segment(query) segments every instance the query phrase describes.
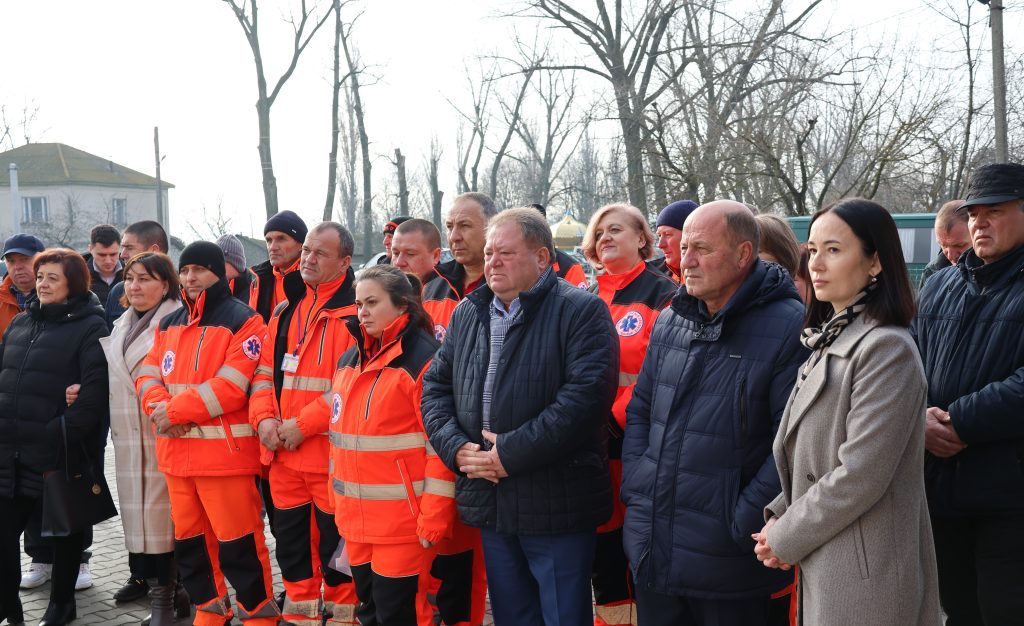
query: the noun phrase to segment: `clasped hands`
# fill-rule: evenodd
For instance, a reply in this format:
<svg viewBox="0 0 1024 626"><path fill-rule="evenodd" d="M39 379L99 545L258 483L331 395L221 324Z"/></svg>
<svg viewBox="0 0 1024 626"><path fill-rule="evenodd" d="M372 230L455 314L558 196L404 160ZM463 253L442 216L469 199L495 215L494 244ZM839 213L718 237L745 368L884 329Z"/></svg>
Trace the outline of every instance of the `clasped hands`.
<svg viewBox="0 0 1024 626"><path fill-rule="evenodd" d="M968 446L961 440L952 423L949 413L937 407L929 407L926 412L925 443L926 450L935 456L941 458L948 458L957 454Z"/></svg>
<svg viewBox="0 0 1024 626"><path fill-rule="evenodd" d="M296 450L304 440L304 435L297 424L297 419L293 417L285 420L277 418L270 418L260 421L258 427L258 435L263 446L272 451L282 448L286 450Z"/></svg>
<svg viewBox="0 0 1024 626"><path fill-rule="evenodd" d="M508 476L498 453L497 435L485 429L482 433L483 438L492 445L490 450L483 450L479 444L473 443L466 443L458 451L456 455L456 463L460 471L472 479L481 478L497 484L499 480Z"/></svg>
<svg viewBox="0 0 1024 626"><path fill-rule="evenodd" d="M782 560L773 550L767 542L767 533L769 528L775 523L777 518L773 517L768 521L760 532L751 534L756 543L754 550L756 557L765 567L774 568L786 571L791 569L792 565Z"/></svg>

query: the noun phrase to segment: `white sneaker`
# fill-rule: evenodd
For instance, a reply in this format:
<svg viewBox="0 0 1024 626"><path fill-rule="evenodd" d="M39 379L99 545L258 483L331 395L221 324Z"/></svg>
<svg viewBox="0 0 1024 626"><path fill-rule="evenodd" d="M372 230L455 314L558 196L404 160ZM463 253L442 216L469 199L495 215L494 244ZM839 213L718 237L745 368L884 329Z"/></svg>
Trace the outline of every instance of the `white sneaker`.
<svg viewBox="0 0 1024 626"><path fill-rule="evenodd" d="M31 562L28 570L22 577L20 585L21 589L32 589L40 586L50 580L53 565Z"/></svg>
<svg viewBox="0 0 1024 626"><path fill-rule="evenodd" d="M88 563L81 563L79 573L75 585L75 591L87 589L93 586L93 581L90 569Z"/></svg>

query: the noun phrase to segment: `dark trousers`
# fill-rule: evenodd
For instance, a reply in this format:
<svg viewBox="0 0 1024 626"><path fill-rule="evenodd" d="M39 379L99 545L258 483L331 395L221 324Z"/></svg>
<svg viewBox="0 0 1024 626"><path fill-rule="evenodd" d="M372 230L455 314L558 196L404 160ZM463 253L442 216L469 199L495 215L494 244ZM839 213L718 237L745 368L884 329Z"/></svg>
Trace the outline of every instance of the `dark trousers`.
<svg viewBox="0 0 1024 626"><path fill-rule="evenodd" d="M638 586L635 592L636 596L638 621L638 626L767 626L769 613L769 597L732 600L717 600L667 595L649 591Z"/></svg>
<svg viewBox="0 0 1024 626"><path fill-rule="evenodd" d="M41 508L30 517L24 531L24 550L34 563L53 564L54 560L52 538L41 536ZM80 555L80 563L88 563L91 556L90 548L93 541L93 530L90 526L82 532L83 549Z"/></svg>
<svg viewBox="0 0 1024 626"><path fill-rule="evenodd" d="M593 626L593 615L590 577L594 555L596 532L543 535L509 535L483 529L481 534L491 605L495 626Z"/></svg>
<svg viewBox="0 0 1024 626"><path fill-rule="evenodd" d="M947 616L946 626L986 626L1024 624L1024 545L1021 538L1024 534L1024 514L1010 514L959 518L933 517L932 522L937 559L941 605Z"/></svg>
<svg viewBox="0 0 1024 626"><path fill-rule="evenodd" d="M16 598L21 580L20 562L21 556L19 537L26 527L31 517L41 510L42 499L16 496L12 498L0 497L0 511L4 511L0 518L0 598ZM53 563L50 601L58 603L74 602L74 587L78 573L83 544L83 533L79 532L67 537L49 538Z"/></svg>

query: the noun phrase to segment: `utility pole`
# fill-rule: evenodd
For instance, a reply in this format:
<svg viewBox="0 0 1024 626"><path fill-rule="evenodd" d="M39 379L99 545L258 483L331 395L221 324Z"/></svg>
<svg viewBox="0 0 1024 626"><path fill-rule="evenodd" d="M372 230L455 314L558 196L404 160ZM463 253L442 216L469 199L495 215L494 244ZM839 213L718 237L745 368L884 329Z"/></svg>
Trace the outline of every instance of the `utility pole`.
<svg viewBox="0 0 1024 626"><path fill-rule="evenodd" d="M996 161L1005 163L1009 161L1007 133L1006 86L1003 37L1003 0L978 0L984 4L989 4L992 35L993 94L993 101L995 125Z"/></svg>
<svg viewBox="0 0 1024 626"><path fill-rule="evenodd" d="M154 127L154 139L156 178L156 206L157 220L167 231L169 226L165 218L162 194L161 165L161 159L159 145L159 134L158 127Z"/></svg>

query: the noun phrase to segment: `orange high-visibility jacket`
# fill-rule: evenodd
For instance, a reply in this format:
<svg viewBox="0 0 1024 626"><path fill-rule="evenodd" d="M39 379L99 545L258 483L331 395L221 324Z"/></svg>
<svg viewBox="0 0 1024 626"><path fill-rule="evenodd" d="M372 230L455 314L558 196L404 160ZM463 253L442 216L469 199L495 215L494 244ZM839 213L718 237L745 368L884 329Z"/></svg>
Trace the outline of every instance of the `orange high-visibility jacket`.
<svg viewBox="0 0 1024 626"><path fill-rule="evenodd" d="M660 312L669 304L678 287L672 280L650 268L642 260L628 272L614 275L606 273L597 276L597 295L608 305L619 337L620 352L620 365L619 382L613 407L613 415L619 429L619 437L626 424L625 408L628 404L642 365L655 320Z"/></svg>
<svg viewBox="0 0 1024 626"><path fill-rule="evenodd" d="M589 285L586 278L586 275L581 265L574 258L559 250L556 250L556 257L552 264L552 267L558 277L563 279L577 287L584 289L588 289Z"/></svg>
<svg viewBox="0 0 1024 626"><path fill-rule="evenodd" d="M373 341L364 337L355 322L349 325L363 339L342 357L330 394L330 430L333 496L336 520L340 534L348 540L361 543L409 543L421 537L435 543L449 536L456 517L454 476L430 446L424 430L420 408L423 376L438 346L430 335L417 326L408 326L408 315L403 315L385 330L379 349L372 356L368 353Z"/></svg>
<svg viewBox="0 0 1024 626"><path fill-rule="evenodd" d="M433 321L435 340L443 343L451 316L456 306L460 303L464 296L463 292L465 277L465 269L459 264L453 260L448 262L437 264L434 269L435 276L424 285L422 292L422 300L423 306Z"/></svg>
<svg viewBox="0 0 1024 626"><path fill-rule="evenodd" d="M301 282L302 291L287 294L288 300L277 307L268 326L267 344L254 378L249 407L250 424L256 429L261 421L268 418L295 419L305 438L296 450L279 449L275 452L263 448L262 461L267 465L272 459L297 471L327 474L330 449L327 435L329 415L325 410L302 413L302 409L314 402L329 390L340 357L356 343L345 323L356 316L353 285L354 274L350 268L347 273L330 282L311 287ZM298 356L298 364L294 372L286 372L281 367L285 354Z"/></svg>
<svg viewBox="0 0 1024 626"><path fill-rule="evenodd" d="M268 322L271 315L278 305L286 299L286 284L293 281L297 284L302 282L299 272L300 259L297 258L293 263L282 271L272 266L268 260L250 268L249 305L260 314L264 322Z"/></svg>
<svg viewBox="0 0 1024 626"><path fill-rule="evenodd" d="M266 329L260 315L232 296L224 279L202 292L194 303L171 313L161 321L152 349L146 358L135 381L143 410L148 416L153 413L152 403L166 402L169 419L174 425L193 425L184 437L157 436L157 463L162 472L176 476L219 476L255 474L260 472L258 440L248 421L247 401L251 379L261 356Z"/></svg>

